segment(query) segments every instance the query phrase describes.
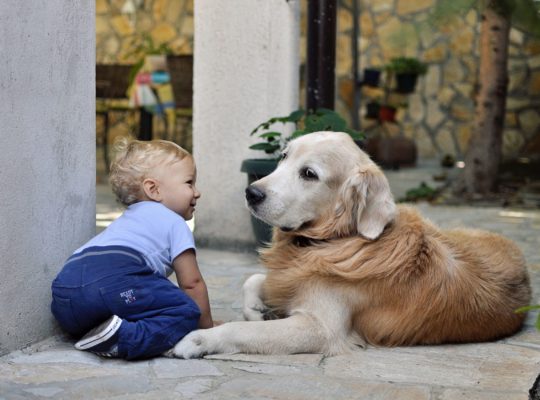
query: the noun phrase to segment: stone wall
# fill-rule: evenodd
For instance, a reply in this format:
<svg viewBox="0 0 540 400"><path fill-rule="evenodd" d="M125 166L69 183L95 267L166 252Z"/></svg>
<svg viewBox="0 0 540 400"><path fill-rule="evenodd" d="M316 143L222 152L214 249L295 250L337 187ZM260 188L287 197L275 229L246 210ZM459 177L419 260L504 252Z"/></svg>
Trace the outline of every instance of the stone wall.
<svg viewBox="0 0 540 400"><path fill-rule="evenodd" d="M428 73L420 79L416 92L399 100L407 104L398 113L399 125L390 130L396 134L403 134L416 140L421 157L438 157L450 153L460 158L465 151L471 133L474 110L473 94L477 80L479 24L477 13L472 11L458 18L450 25L435 28L427 23L428 15L437 0L359 0L361 36L359 40L360 67L381 67L395 56L413 56L429 63ZM130 54L133 41L137 41L143 33L149 34L156 43L167 43L176 54L191 54L193 50L193 0L145 0L133 20L120 12L125 0L96 0L96 22L97 62L114 63L130 63L136 61L136 57ZM515 157L537 145L540 120L540 41L514 29L511 33L511 43L509 65L510 79L504 140L504 155L508 158ZM337 94L336 110L350 120L353 93L351 35L353 23L352 0L340 0L338 11L337 58L336 62ZM306 1L302 1L300 59L305 60ZM363 89L361 113L364 114L365 103L370 98L381 96L380 91ZM132 125L118 114L116 129L126 133ZM363 120L363 127L369 126L369 121ZM306 94L302 92L300 98L301 104Z"/></svg>
<svg viewBox="0 0 540 400"><path fill-rule="evenodd" d="M480 32L479 15L473 11L457 18L447 26L434 27L428 23L428 15L437 0L360 0L360 31L359 50L361 67L381 67L393 57L401 56L416 57L429 64L428 73L420 79L416 92L404 99L406 106L401 109L398 115L402 134L415 139L422 157L440 156L448 153L461 157L465 151L471 133L474 110L473 94L477 83L478 55L478 43ZM504 154L506 158L516 157L533 146L539 135L540 119L540 39L531 37L512 28L509 55L509 89L507 103L506 126L504 133ZM351 0L340 0L338 31L337 67L339 99L337 107L340 112L347 113L352 100L351 63L351 35L353 20ZM377 91L363 90L363 105L369 98L381 95Z"/></svg>
<svg viewBox="0 0 540 400"><path fill-rule="evenodd" d="M149 35L156 44L166 43L175 54L193 54L193 0L144 0L133 18L121 12L125 0L96 0L96 63L133 63L137 61L139 54L133 54L134 45L139 44L144 34Z"/></svg>

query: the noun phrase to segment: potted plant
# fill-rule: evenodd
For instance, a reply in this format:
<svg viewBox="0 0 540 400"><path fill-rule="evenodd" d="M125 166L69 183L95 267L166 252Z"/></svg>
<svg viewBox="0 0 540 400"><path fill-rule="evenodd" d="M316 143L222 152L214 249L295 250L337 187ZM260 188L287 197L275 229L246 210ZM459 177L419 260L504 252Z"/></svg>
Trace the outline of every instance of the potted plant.
<svg viewBox="0 0 540 400"><path fill-rule="evenodd" d="M356 141L360 141L364 138L363 134L347 127L347 123L339 114L332 110L322 108L312 111L307 111L299 109L284 117L274 117L258 125L250 134L252 136L256 135L261 141L250 146L250 149L265 152L266 158L247 159L242 162L241 171L247 173L249 184L273 172L276 168L280 157L288 142L293 139L313 132L324 131L346 132ZM271 241L271 227L252 216L251 220L254 233L259 244L264 244ZM295 129L291 134L287 135L275 128L276 124L288 125L293 124Z"/></svg>
<svg viewBox="0 0 540 400"><path fill-rule="evenodd" d="M377 100L372 100L367 103L366 104L366 113L365 118L368 119L377 119L379 118L380 108L381 106L379 101Z"/></svg>
<svg viewBox="0 0 540 400"><path fill-rule="evenodd" d="M363 77L362 84L368 86L377 87L379 84L380 77L381 73L381 69L371 68L365 68Z"/></svg>
<svg viewBox="0 0 540 400"><path fill-rule="evenodd" d="M424 63L415 58L405 57L398 57L390 59L392 60L385 66L385 70L389 73L395 75L396 79L396 91L400 93L410 93L414 92L419 74L420 75L427 73L427 64Z"/></svg>
<svg viewBox="0 0 540 400"><path fill-rule="evenodd" d="M387 104L381 104L379 108L379 113L378 117L381 122L395 122L396 118L397 108L391 105Z"/></svg>

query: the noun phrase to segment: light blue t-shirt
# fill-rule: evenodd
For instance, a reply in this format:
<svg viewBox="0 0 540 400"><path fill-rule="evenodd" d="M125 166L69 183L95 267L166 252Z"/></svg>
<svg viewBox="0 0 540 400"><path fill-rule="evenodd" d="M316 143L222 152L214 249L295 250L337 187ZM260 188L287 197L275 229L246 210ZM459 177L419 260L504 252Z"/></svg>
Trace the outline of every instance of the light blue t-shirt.
<svg viewBox="0 0 540 400"><path fill-rule="evenodd" d="M142 201L129 206L122 215L110 224L107 228L84 245L75 251L74 255L87 248L97 246L101 247L108 246L124 246L138 251L145 259L148 265L156 272L164 276L168 276L173 272L172 263L175 258L188 249L195 249L194 238L186 222L183 218L160 203L151 201Z"/></svg>

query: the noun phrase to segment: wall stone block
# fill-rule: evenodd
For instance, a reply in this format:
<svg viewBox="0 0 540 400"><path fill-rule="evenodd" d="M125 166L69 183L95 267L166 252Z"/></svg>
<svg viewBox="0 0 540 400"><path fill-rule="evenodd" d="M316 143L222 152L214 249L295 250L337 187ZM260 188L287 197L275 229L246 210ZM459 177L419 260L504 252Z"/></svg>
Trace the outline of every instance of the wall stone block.
<svg viewBox="0 0 540 400"><path fill-rule="evenodd" d="M364 7L370 7L374 13L389 12L394 9L394 1L392 0L373 0L366 4L364 4Z"/></svg>
<svg viewBox="0 0 540 400"><path fill-rule="evenodd" d="M412 94L409 99L408 114L411 120L416 123L419 123L423 121L425 117L425 106L423 101L423 97L419 94Z"/></svg>
<svg viewBox="0 0 540 400"><path fill-rule="evenodd" d="M126 15L116 15L118 16L114 16L111 20L111 23L113 28L116 33L122 36L125 36L130 35L134 33L134 29L131 23Z"/></svg>
<svg viewBox="0 0 540 400"><path fill-rule="evenodd" d="M424 85L423 95L427 97L431 97L436 96L439 91L440 91L441 85L442 76L441 69L438 65L432 65L428 70L427 74L423 77L419 78L420 83Z"/></svg>
<svg viewBox="0 0 540 400"><path fill-rule="evenodd" d="M157 43L164 43L168 42L172 40L176 37L176 32L174 28L169 23L165 22L161 22L154 27L150 33L153 40Z"/></svg>
<svg viewBox="0 0 540 400"><path fill-rule="evenodd" d="M419 46L418 34L413 24L409 23L403 23L397 18L393 17L378 28L379 42L383 54L388 60L394 57L406 55L415 55Z"/></svg>
<svg viewBox="0 0 540 400"><path fill-rule="evenodd" d="M396 11L398 15L405 15L427 10L434 6L434 0L417 0L413 1L409 0L398 0L397 3Z"/></svg>
<svg viewBox="0 0 540 400"><path fill-rule="evenodd" d="M466 77L466 73L465 69L461 63L456 57L452 57L444 64L443 69L443 80L444 84L448 84L456 82L462 82Z"/></svg>
<svg viewBox="0 0 540 400"><path fill-rule="evenodd" d="M424 52L423 59L425 62L432 63L439 63L444 61L447 57L449 49L447 43L440 43L428 49Z"/></svg>
<svg viewBox="0 0 540 400"><path fill-rule="evenodd" d="M472 124L466 123L461 123L463 124L458 124L456 128L456 132L457 140L461 154L459 155L463 156L464 151L468 146L468 145L473 128Z"/></svg>
<svg viewBox="0 0 540 400"><path fill-rule="evenodd" d="M338 7L337 12L337 32L340 33L347 33L351 31L353 26L353 18L352 13L348 10L347 10L342 7Z"/></svg>
<svg viewBox="0 0 540 400"><path fill-rule="evenodd" d="M528 86L530 96L535 96L540 95L540 69L535 71L534 70L531 74L530 83ZM524 78L523 81L525 80Z"/></svg>
<svg viewBox="0 0 540 400"><path fill-rule="evenodd" d="M103 14L109 12L109 5L107 1L105 0L96 0L96 4L95 9L96 15Z"/></svg>
<svg viewBox="0 0 540 400"><path fill-rule="evenodd" d="M517 91L522 92L526 86L527 76L527 67L512 67L509 72L509 78L508 93L513 93L511 92Z"/></svg>
<svg viewBox="0 0 540 400"><path fill-rule="evenodd" d="M540 68L540 55L536 55L531 57L528 59L528 64L531 69L533 69Z"/></svg>
<svg viewBox="0 0 540 400"><path fill-rule="evenodd" d="M442 112L438 103L434 101L431 101L427 103L426 119L426 123L427 127L432 128L430 129L436 130L437 128L445 118L446 114Z"/></svg>
<svg viewBox="0 0 540 400"><path fill-rule="evenodd" d="M540 54L540 39L530 38L529 38L523 48L524 52L526 56L531 56Z"/></svg>
<svg viewBox="0 0 540 400"><path fill-rule="evenodd" d="M513 158L519 155L520 150L521 150L525 143L525 139L519 130L513 129L505 129L503 136L503 147L505 151L504 155L506 159Z"/></svg>
<svg viewBox="0 0 540 400"><path fill-rule="evenodd" d="M375 33L374 25L373 24L373 20L370 14L365 12L361 13L360 18L361 36L364 38L368 38L372 37Z"/></svg>
<svg viewBox="0 0 540 400"><path fill-rule="evenodd" d="M474 109L467 104L464 104L460 101L454 101L450 109L450 116L456 120L464 122L468 121L472 123L474 113Z"/></svg>
<svg viewBox="0 0 540 400"><path fill-rule="evenodd" d="M515 112L506 112L505 117L505 127L508 128L515 128L518 126L518 122L517 113Z"/></svg>
<svg viewBox="0 0 540 400"><path fill-rule="evenodd" d="M464 55L468 55L472 53L474 42L474 33L472 27L465 27L453 35L452 36L449 45L450 50L454 56Z"/></svg>
<svg viewBox="0 0 540 400"><path fill-rule="evenodd" d="M529 139L540 131L540 113L535 109L526 109L518 114L519 124L521 128L523 133L527 139Z"/></svg>
<svg viewBox="0 0 540 400"><path fill-rule="evenodd" d="M446 86L441 88L438 92L437 96L437 100L442 106L446 108L450 106L455 97L455 91L448 86Z"/></svg>

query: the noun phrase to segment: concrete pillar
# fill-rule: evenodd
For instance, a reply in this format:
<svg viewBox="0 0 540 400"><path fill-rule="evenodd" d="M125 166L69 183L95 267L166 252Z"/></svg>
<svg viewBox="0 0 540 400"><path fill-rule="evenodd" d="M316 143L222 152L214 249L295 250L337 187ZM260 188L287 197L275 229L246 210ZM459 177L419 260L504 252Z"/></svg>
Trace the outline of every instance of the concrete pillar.
<svg viewBox="0 0 540 400"><path fill-rule="evenodd" d="M95 1L50 0L37 3L33 0L2 0L0 4L0 147L0 273L0 355L51 335L56 327L50 312L50 284L66 257L95 233Z"/></svg>
<svg viewBox="0 0 540 400"><path fill-rule="evenodd" d="M273 116L287 115L298 107L299 75L299 0L229 0L225 1L197 0L195 4L194 86L194 150L198 171L197 184L202 193L195 219L195 234L197 244L233 248L251 247L256 243L251 230L248 212L244 204L244 192L248 179L240 170L242 159L264 157L262 153L247 149L256 140L248 135L255 126Z"/></svg>

